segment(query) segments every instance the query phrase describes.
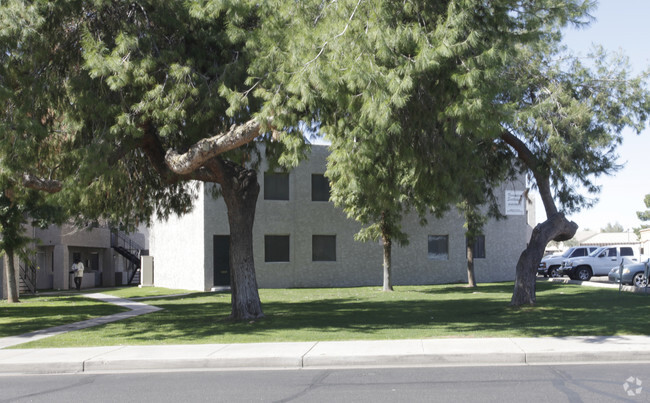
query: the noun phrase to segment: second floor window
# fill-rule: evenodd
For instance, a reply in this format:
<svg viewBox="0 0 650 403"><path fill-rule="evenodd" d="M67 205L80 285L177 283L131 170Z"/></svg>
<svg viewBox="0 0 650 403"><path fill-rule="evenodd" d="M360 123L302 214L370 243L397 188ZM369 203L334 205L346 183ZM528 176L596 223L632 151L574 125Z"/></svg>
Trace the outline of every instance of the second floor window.
<svg viewBox="0 0 650 403"><path fill-rule="evenodd" d="M312 174L311 189L312 201L329 201L330 195L330 189L329 180L322 174Z"/></svg>
<svg viewBox="0 0 650 403"><path fill-rule="evenodd" d="M264 200L289 200L289 173L282 173L264 172Z"/></svg>

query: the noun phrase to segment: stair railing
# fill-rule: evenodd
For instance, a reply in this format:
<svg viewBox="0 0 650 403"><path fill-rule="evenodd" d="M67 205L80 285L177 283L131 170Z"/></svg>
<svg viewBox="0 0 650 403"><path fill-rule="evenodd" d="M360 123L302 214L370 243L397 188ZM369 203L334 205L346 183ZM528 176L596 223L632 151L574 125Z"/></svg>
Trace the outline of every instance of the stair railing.
<svg viewBox="0 0 650 403"><path fill-rule="evenodd" d="M31 260L27 260L27 261L23 263L19 263L19 276L23 283L32 294L36 294L37 274L37 268L35 264Z"/></svg>
<svg viewBox="0 0 650 403"><path fill-rule="evenodd" d="M128 284L132 283L140 267L140 259L142 251L144 248L134 241L125 233L115 230L111 230L111 247L121 254L126 257L128 262L127 271L131 273L128 279Z"/></svg>
<svg viewBox="0 0 650 403"><path fill-rule="evenodd" d="M124 233L120 231L114 230L111 233L111 248L123 248L139 258L141 253L144 248L134 241Z"/></svg>

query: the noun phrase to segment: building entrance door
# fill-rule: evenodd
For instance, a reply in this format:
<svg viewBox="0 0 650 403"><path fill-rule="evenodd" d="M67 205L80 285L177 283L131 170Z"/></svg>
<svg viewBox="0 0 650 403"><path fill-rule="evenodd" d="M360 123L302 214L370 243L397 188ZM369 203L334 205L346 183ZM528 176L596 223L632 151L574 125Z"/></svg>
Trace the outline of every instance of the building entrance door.
<svg viewBox="0 0 650 403"><path fill-rule="evenodd" d="M230 286L230 276L229 253L230 235L214 235L213 240L214 272L214 286Z"/></svg>

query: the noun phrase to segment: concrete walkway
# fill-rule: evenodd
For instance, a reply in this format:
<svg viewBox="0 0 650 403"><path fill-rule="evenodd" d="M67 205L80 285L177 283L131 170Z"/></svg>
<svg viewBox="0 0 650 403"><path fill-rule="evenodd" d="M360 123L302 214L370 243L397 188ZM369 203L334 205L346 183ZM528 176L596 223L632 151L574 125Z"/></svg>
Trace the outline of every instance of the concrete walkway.
<svg viewBox="0 0 650 403"><path fill-rule="evenodd" d="M11 346L59 334L115 321L155 311L161 308L103 294L86 294L86 296L129 308L130 311L17 336L0 339L0 374L73 373L90 373L118 371L184 370L213 369L290 369L364 367L476 365L518 365L620 362L650 362L650 336L503 338L449 338L441 339L274 343L128 346L39 349L1 349ZM605 287L612 287L602 282Z"/></svg>
<svg viewBox="0 0 650 403"><path fill-rule="evenodd" d="M95 318L83 321L40 330L20 335L2 338L0 338L0 349L17 345L65 333L71 331L83 329L133 317L152 312L161 310L161 308L146 304L105 294L97 293L91 294L82 294L83 296L99 300L129 309L129 311L119 313L107 316Z"/></svg>

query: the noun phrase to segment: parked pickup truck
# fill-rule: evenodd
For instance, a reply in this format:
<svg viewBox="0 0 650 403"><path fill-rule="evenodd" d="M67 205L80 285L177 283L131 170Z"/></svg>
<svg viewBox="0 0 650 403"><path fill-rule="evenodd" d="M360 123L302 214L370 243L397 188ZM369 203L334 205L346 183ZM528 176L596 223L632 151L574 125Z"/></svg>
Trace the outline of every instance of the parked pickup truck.
<svg viewBox="0 0 650 403"><path fill-rule="evenodd" d="M571 258L584 257L599 248L595 246L575 246L566 250L564 253L545 256L541 261L538 267L538 274L541 275L551 277L559 277L558 269L559 269L563 261Z"/></svg>
<svg viewBox="0 0 650 403"><path fill-rule="evenodd" d="M608 246L601 247L587 256L580 258L572 258L564 260L558 271L561 275L566 275L575 280L587 281L593 276L607 276L613 267L619 265L623 258L638 262L638 256L635 252L635 248L631 246Z"/></svg>

